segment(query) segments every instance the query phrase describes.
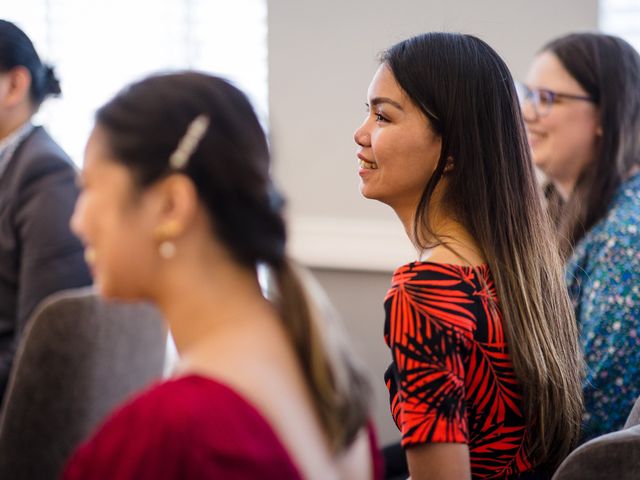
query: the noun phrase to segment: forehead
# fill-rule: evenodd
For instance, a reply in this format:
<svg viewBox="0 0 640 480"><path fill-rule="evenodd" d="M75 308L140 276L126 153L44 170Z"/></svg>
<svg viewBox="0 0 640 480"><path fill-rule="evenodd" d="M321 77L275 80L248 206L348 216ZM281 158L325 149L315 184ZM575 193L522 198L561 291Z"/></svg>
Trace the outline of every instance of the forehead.
<svg viewBox="0 0 640 480"><path fill-rule="evenodd" d="M531 63L527 76L526 82L530 87L539 88L545 88L553 90L572 89L582 89L578 82L571 75L562 64L558 57L553 52L545 51L537 55Z"/></svg>
<svg viewBox="0 0 640 480"><path fill-rule="evenodd" d="M109 147L108 138L104 130L99 126L95 126L90 135L86 143L82 174L83 176L100 180L99 184L109 184L114 180L119 181L130 182L130 175L128 169L119 162L114 159Z"/></svg>
<svg viewBox="0 0 640 480"><path fill-rule="evenodd" d="M400 103L401 100L406 100L406 96L401 88L398 84L390 68L385 64L381 64L377 70L368 88L368 95L369 99L377 97L388 97Z"/></svg>
<svg viewBox="0 0 640 480"><path fill-rule="evenodd" d="M84 169L94 167L99 160L108 156L108 151L106 134L102 128L98 125L96 125L91 132L85 147Z"/></svg>

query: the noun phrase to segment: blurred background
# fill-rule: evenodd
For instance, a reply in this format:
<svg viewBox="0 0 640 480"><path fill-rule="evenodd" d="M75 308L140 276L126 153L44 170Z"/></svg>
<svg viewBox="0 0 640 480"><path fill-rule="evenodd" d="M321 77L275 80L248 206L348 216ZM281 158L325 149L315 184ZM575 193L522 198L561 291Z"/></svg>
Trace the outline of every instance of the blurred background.
<svg viewBox="0 0 640 480"><path fill-rule="evenodd" d="M570 31L601 30L620 35L640 50L640 0L395 0L153 0L0 0L0 17L17 23L33 40L43 60L53 65L61 80L63 97L45 103L38 117L81 168L84 144L93 123L93 112L124 85L152 72L191 68L226 76L247 92L270 135L274 158L274 176L287 197L292 256L313 269L350 331L354 346L367 363L376 387L375 421L383 444L400 438L390 418L382 375L391 359L382 338L384 316L382 304L394 268L416 258L390 208L361 198L359 192L353 133L364 117L367 86L377 67L377 55L385 48L406 37L429 30L466 32L480 37L494 47L506 61L516 79L523 78L534 54L551 38Z"/></svg>

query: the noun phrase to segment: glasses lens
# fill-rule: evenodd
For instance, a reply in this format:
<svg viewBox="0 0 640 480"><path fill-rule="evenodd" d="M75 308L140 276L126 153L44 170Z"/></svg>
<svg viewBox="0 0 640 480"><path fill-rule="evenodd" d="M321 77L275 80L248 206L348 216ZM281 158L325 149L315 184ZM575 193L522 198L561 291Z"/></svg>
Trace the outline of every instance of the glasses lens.
<svg viewBox="0 0 640 480"><path fill-rule="evenodd" d="M546 90L539 90L538 93L537 111L539 116L544 116L549 113L554 102L554 96L553 92Z"/></svg>
<svg viewBox="0 0 640 480"><path fill-rule="evenodd" d="M520 104L522 104L527 100L531 98L531 92L526 85L525 85L520 82L515 82L515 87L516 91Z"/></svg>

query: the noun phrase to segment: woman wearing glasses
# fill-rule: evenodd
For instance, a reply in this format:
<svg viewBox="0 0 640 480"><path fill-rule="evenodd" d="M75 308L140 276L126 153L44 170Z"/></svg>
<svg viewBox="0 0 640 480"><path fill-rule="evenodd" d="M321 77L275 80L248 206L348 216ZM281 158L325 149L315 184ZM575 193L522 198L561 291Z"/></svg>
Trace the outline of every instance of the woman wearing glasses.
<svg viewBox="0 0 640 480"><path fill-rule="evenodd" d="M385 301L385 337L393 359L385 377L390 396L392 414L401 434L412 479L525 478L551 470L570 450L579 434L581 410L581 358L576 327L553 234L539 197L515 90L507 66L485 42L466 34L429 33L400 42L386 52L368 90L368 114L354 135L358 148L362 196L388 204L396 213L419 254L417 260L397 268Z"/></svg>
<svg viewBox="0 0 640 480"><path fill-rule="evenodd" d="M629 44L617 37L593 33L580 33L555 39L543 48L531 65L523 91L523 109L533 160L550 180L546 190L549 209L556 223L563 254L567 262L567 280L581 332L581 339L587 364L587 374L584 390L586 412L584 437L588 438L621 428L640 390L640 89L640 56Z"/></svg>

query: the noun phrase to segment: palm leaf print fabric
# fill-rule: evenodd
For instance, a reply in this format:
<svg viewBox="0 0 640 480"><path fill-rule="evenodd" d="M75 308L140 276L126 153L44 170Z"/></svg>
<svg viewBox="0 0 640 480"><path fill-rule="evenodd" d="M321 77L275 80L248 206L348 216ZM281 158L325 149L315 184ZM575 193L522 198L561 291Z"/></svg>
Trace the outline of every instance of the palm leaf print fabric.
<svg viewBox="0 0 640 480"><path fill-rule="evenodd" d="M487 265L471 267L425 262L415 262L396 269L385 302L385 340L392 352L392 362L384 377L389 390L392 415L402 434L403 447L434 442L468 444L473 478L507 478L532 469L525 452L526 425L521 408L521 393L513 369L504 335L496 290Z"/></svg>

